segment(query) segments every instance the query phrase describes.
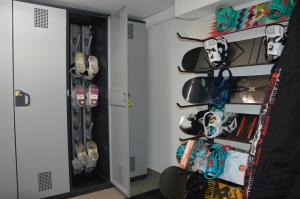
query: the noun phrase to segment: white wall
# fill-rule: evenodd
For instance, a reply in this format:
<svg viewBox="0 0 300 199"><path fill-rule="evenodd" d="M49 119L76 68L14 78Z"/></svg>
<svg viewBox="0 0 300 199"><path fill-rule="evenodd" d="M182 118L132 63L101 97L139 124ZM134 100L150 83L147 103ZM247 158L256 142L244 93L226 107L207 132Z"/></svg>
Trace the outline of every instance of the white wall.
<svg viewBox="0 0 300 199"><path fill-rule="evenodd" d="M147 92L148 100L147 104L148 116L148 134L147 138L148 142L148 167L159 172L172 165L177 165L177 161L175 157L180 137L185 137L187 136L178 129L179 121L181 116L188 112L196 111L196 108L186 109L180 109L176 106L176 102L185 102L181 93L182 87L185 81L197 75L191 74L180 74L177 70L177 66L181 64L181 60L185 52L200 45L199 43L187 41L181 41L176 37L176 32L183 32L187 31L200 38L203 38L207 31L207 23L206 19L192 21L188 21L172 18L166 21L164 17L163 23L152 23L157 25L148 27L147 32L148 51L147 64ZM264 28L259 28L232 34L225 37L230 41L235 41L258 37L264 35ZM248 67L232 69L233 75L247 75L270 74L270 66ZM255 114L259 114L260 106L240 106L236 105L228 107L228 110ZM243 148L246 146L239 146Z"/></svg>
<svg viewBox="0 0 300 199"><path fill-rule="evenodd" d="M178 124L180 116L176 106L177 96L180 95L181 87L179 80L180 76L178 73L176 68L184 52L192 46L196 47L197 43L188 42L180 43L176 36L176 31L179 26L184 27L184 23L179 22L175 18L162 23L148 28L147 34L148 50L147 73L148 119L148 156L148 167L161 173L167 166L176 164L175 156L178 143L178 139L182 134L178 128ZM178 46L181 44L180 49Z"/></svg>

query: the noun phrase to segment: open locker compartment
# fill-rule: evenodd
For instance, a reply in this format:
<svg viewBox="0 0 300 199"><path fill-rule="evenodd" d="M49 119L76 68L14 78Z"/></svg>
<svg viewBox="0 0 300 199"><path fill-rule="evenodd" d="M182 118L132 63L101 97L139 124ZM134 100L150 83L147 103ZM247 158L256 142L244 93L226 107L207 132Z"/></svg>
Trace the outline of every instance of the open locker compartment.
<svg viewBox="0 0 300 199"><path fill-rule="evenodd" d="M108 41L108 20L106 16L96 15L89 13L74 11L68 11L68 48L69 62L67 70L68 82L68 87L70 91L70 95L68 101L69 107L69 138L70 148L69 152L70 160L71 190L75 191L87 189L89 190L93 189L96 190L110 186L109 149L108 105ZM72 46L71 42L72 26L74 27L74 25L80 28L82 34L82 27L89 29L92 36L90 43L90 55L94 56L98 59L99 71L90 82L98 87L99 91L98 100L98 105L88 110L86 107L82 107L80 113L81 119L82 134L86 133L84 129L86 129L85 125L86 115L91 115L92 129L89 135L92 141L96 143L98 151L98 159L95 165L95 168L87 172L85 168L80 172L74 172L73 164L72 163L75 151L74 143L73 128L74 123L72 119L73 115L72 94L72 78L70 75L69 71L74 61L74 53L72 56ZM87 92L86 83L82 78L80 82ZM83 144L86 143L83 135L82 140ZM88 62L86 59L86 66L88 66ZM84 58L87 59L88 55Z"/></svg>

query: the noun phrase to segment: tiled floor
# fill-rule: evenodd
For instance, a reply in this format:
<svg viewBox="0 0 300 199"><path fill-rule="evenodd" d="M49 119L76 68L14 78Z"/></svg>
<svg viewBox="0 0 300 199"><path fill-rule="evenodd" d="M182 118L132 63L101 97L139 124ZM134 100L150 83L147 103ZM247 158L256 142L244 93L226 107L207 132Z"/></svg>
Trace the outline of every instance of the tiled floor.
<svg viewBox="0 0 300 199"><path fill-rule="evenodd" d="M132 182L131 181L130 193L131 191L131 196L137 195L143 193L150 191L151 191L158 188L159 186L159 182L160 174L150 169L148 169L148 173L147 178L139 180Z"/></svg>
<svg viewBox="0 0 300 199"><path fill-rule="evenodd" d="M152 170L148 169L148 174L147 178L146 178L132 182L131 183L130 191L132 196L147 192L158 188L159 186L159 180L160 174ZM115 188L110 188L104 190L84 195L75 197L69 199L122 199L127 198Z"/></svg>
<svg viewBox="0 0 300 199"><path fill-rule="evenodd" d="M70 199L122 199L126 198L125 196L116 189L114 188L109 188L104 190L92 193L80 196L78 196Z"/></svg>

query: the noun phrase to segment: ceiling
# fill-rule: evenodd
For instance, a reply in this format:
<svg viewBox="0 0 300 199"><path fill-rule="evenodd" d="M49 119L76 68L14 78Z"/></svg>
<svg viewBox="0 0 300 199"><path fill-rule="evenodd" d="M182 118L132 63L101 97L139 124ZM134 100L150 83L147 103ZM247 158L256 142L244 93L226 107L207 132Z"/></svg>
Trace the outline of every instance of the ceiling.
<svg viewBox="0 0 300 199"><path fill-rule="evenodd" d="M110 13L118 10L127 5L128 11L128 15L133 18L142 20L157 13L166 9L174 5L174 0L35 0L35 2L47 3L53 5L73 8L87 10L97 12L106 13Z"/></svg>

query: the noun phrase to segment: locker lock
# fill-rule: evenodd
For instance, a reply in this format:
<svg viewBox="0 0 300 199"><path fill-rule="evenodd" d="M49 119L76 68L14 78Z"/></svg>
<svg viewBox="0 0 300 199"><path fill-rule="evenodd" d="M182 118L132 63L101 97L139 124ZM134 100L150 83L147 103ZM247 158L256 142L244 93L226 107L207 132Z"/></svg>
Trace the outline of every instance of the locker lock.
<svg viewBox="0 0 300 199"><path fill-rule="evenodd" d="M29 106L30 104L30 95L21 90L16 90L15 93L15 103L16 107Z"/></svg>

